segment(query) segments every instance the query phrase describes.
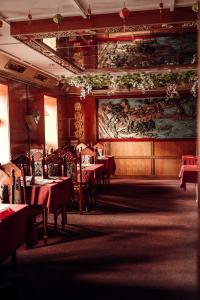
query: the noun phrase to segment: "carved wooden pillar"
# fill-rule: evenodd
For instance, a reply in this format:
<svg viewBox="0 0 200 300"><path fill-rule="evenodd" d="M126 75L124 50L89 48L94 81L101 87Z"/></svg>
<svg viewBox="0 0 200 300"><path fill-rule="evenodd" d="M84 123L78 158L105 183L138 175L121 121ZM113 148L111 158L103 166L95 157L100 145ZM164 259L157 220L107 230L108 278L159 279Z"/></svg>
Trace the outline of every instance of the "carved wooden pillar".
<svg viewBox="0 0 200 300"><path fill-rule="evenodd" d="M74 106L75 110L74 116L75 120L75 137L78 139L79 143L82 142L84 142L84 118L82 108L82 104L80 102L76 102Z"/></svg>

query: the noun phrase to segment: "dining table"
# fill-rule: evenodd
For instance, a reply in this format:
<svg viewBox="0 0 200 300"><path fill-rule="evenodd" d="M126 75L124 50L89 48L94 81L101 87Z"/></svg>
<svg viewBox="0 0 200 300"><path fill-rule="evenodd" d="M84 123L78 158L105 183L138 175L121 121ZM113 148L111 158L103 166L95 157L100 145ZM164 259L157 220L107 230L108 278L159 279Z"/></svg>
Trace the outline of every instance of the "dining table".
<svg viewBox="0 0 200 300"><path fill-rule="evenodd" d="M16 259L16 251L25 241L28 246L32 246L37 243L37 239L35 231L30 216L30 210L28 205L24 204L0 204L0 262L7 258L7 257L11 256L14 263Z"/></svg>
<svg viewBox="0 0 200 300"><path fill-rule="evenodd" d="M64 229L67 218L67 207L70 201L73 196L73 185L71 177L54 177L44 178L40 176L35 176L34 180L34 184L31 184L31 177L26 175L27 198L29 205L38 205L45 206L47 210L47 213L57 216L61 207L62 211L62 228Z"/></svg>
<svg viewBox="0 0 200 300"><path fill-rule="evenodd" d="M115 160L113 155L108 155L104 156L98 156L97 158L97 162L100 164L104 164L106 171L109 172L109 175L114 175L115 173L116 167Z"/></svg>
<svg viewBox="0 0 200 300"><path fill-rule="evenodd" d="M89 173L91 175L90 178L92 177L92 180L95 182L97 179L99 174L101 174L105 169L105 168L104 164L98 163L100 164L82 164L82 173L84 178L84 172Z"/></svg>
<svg viewBox="0 0 200 300"><path fill-rule="evenodd" d="M186 185L187 183L191 183L195 184L196 192L196 200L199 207L198 194L198 177L199 169L198 165L182 165L179 173L180 183L180 187L186 190Z"/></svg>
<svg viewBox="0 0 200 300"><path fill-rule="evenodd" d="M198 182L198 171L199 169L197 165L182 165L179 173L180 183L180 187L186 190L186 184L189 183L193 183L197 184Z"/></svg>

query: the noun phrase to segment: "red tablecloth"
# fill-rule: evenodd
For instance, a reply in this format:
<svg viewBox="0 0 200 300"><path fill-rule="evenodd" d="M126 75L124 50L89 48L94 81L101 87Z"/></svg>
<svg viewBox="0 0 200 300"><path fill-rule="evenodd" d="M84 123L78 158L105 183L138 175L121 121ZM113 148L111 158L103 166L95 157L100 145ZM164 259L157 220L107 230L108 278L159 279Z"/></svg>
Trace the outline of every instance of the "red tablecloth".
<svg viewBox="0 0 200 300"><path fill-rule="evenodd" d="M182 165L196 165L198 160L197 157L198 156L190 155L183 155L182 158Z"/></svg>
<svg viewBox="0 0 200 300"><path fill-rule="evenodd" d="M32 240L33 234L30 221L31 223L30 215L30 211L28 205L16 204L10 204L8 209L6 211L0 212L0 261L1 261L14 253L18 247L26 241L30 245L36 242Z"/></svg>
<svg viewBox="0 0 200 300"><path fill-rule="evenodd" d="M105 168L109 173L110 174L114 175L115 174L116 166L114 156L104 156L106 157L97 158L98 163L100 164L104 164Z"/></svg>
<svg viewBox="0 0 200 300"><path fill-rule="evenodd" d="M179 175L180 181L180 187L186 189L186 183L197 183L198 181L198 166L196 165L183 165L181 168Z"/></svg>
<svg viewBox="0 0 200 300"><path fill-rule="evenodd" d="M33 204L40 205L46 205L47 208L49 213L51 213L56 214L60 206L64 204L66 208L68 203L72 195L73 191L73 186L72 181L70 177L62 177L64 178L53 180L48 182L48 180L44 181L41 180L41 184L37 183L37 177L36 180L36 184L31 186L28 186L28 197L30 204L35 205ZM45 184L42 184L42 182L46 182Z"/></svg>
<svg viewBox="0 0 200 300"><path fill-rule="evenodd" d="M102 172L105 168L104 164L90 164L86 165L82 164L82 168L83 176L84 178L84 172L88 172L92 174L94 180L96 180L98 174Z"/></svg>

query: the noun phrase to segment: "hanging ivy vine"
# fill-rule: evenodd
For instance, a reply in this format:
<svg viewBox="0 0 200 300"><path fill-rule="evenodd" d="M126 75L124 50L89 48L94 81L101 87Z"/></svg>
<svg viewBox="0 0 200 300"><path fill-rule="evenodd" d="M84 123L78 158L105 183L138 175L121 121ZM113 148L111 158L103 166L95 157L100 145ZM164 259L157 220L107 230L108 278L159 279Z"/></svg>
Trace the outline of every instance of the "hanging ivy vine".
<svg viewBox="0 0 200 300"><path fill-rule="evenodd" d="M69 77L61 76L60 82L66 86L74 86L81 89L81 98L85 98L87 95L91 94L93 90L98 89L107 88L109 91L109 93L114 93L117 89L126 88L130 90L133 89L139 89L144 93L147 91L159 88L166 87L166 93L167 97L173 97L178 94L177 89L178 85L179 86L191 85L191 93L196 97L197 89L197 83L198 79L196 71L191 71L160 73L150 73L144 72L134 73L112 74L97 74L93 75L89 74L78 75Z"/></svg>

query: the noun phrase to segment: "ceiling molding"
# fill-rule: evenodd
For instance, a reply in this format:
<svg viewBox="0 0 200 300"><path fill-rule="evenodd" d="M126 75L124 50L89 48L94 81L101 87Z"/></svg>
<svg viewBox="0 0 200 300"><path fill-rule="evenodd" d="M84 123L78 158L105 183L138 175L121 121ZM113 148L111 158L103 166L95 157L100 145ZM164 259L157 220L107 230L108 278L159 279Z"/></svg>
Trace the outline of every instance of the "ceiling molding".
<svg viewBox="0 0 200 300"><path fill-rule="evenodd" d="M65 60L58 56L55 51L52 50L54 49L51 49L46 45L40 41L38 40L26 39L22 39L24 38L20 36L16 36L16 38L31 48L42 54L50 59L54 62L58 64L64 68L70 71L75 74L79 74L85 69L81 69L80 66L76 66L74 63L74 65L66 60L65 58Z"/></svg>
<svg viewBox="0 0 200 300"><path fill-rule="evenodd" d="M42 34L56 32L83 30L91 30L106 29L114 27L119 27L123 26L123 21L117 13L111 13L109 14L93 15L88 19L84 19L80 16L70 17L65 17L59 26L59 29L52 19L38 20L33 20L29 25L27 21L15 22L11 22L11 35L14 36L23 36L21 35L30 36L36 34ZM129 16L126 21L126 26L131 26L159 24L180 23L189 22L187 21L194 22L197 18L197 14L193 12L191 8L181 7L183 8L177 8L172 12L168 9L163 9L162 18L160 18L159 10L141 11L134 12L130 12Z"/></svg>
<svg viewBox="0 0 200 300"><path fill-rule="evenodd" d="M162 72L162 73L186 71L192 71L197 70L197 64L189 64L187 65L177 65L159 66L151 67L131 68L115 68L117 69L112 68L108 68L88 69L85 70L85 74L95 74L108 73L113 74L122 72L121 73L127 72L128 73L135 73L142 72L149 73L147 72L153 73Z"/></svg>
<svg viewBox="0 0 200 300"><path fill-rule="evenodd" d="M82 5L81 5L79 0L73 0L76 5L80 11L80 12L82 16L82 17L86 19L87 17L87 13Z"/></svg>

